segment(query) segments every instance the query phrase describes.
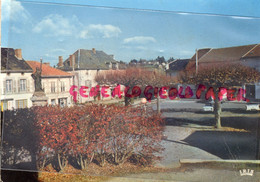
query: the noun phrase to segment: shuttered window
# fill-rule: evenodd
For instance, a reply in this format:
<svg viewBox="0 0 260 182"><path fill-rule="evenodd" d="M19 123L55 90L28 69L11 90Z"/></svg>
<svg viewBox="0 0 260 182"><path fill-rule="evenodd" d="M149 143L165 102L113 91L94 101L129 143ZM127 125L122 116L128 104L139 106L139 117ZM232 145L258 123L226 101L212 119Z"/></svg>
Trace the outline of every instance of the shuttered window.
<svg viewBox="0 0 260 182"><path fill-rule="evenodd" d="M6 80L6 88L5 86L6 90L6 93L11 93L12 91L12 80Z"/></svg>
<svg viewBox="0 0 260 182"><path fill-rule="evenodd" d="M20 92L22 92L26 91L26 79L20 79L19 84L19 88Z"/></svg>
<svg viewBox="0 0 260 182"><path fill-rule="evenodd" d="M51 93L55 93L55 82L51 82Z"/></svg>
<svg viewBox="0 0 260 182"><path fill-rule="evenodd" d="M27 99L23 99L21 100L16 100L16 108L19 109L23 108L27 108Z"/></svg>
<svg viewBox="0 0 260 182"><path fill-rule="evenodd" d="M61 84L61 92L65 92L65 82L62 81Z"/></svg>

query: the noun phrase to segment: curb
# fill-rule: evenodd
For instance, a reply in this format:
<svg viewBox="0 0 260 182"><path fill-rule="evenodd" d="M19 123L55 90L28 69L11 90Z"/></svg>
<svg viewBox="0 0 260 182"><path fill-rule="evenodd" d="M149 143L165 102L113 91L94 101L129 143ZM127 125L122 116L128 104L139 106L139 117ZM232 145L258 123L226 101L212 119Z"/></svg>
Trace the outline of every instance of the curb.
<svg viewBox="0 0 260 182"><path fill-rule="evenodd" d="M182 164L189 164L204 163L240 163L255 164L260 164L260 160L224 160L220 159L218 160L214 159L210 160L196 159L181 159L178 161Z"/></svg>

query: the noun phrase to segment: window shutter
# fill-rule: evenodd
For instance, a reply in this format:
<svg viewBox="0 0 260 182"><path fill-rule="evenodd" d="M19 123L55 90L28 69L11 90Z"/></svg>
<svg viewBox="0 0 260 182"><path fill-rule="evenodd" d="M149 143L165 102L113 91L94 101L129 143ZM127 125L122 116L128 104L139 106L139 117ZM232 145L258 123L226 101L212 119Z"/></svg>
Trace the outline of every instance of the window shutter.
<svg viewBox="0 0 260 182"><path fill-rule="evenodd" d="M6 92L6 81L3 81L3 94L7 93Z"/></svg>
<svg viewBox="0 0 260 182"><path fill-rule="evenodd" d="M22 81L18 80L18 92L22 91L21 90L20 85L20 82Z"/></svg>
<svg viewBox="0 0 260 182"><path fill-rule="evenodd" d="M17 92L16 91L16 80L13 80L13 86L12 84L13 89L13 93Z"/></svg>
<svg viewBox="0 0 260 182"><path fill-rule="evenodd" d="M28 78L26 81L27 92L30 92L30 82Z"/></svg>

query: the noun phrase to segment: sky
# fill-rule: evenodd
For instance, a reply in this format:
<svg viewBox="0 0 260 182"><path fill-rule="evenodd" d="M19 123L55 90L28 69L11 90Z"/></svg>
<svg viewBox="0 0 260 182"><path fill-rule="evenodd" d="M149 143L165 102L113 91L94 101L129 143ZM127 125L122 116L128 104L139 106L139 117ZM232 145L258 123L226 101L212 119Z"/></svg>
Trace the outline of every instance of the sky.
<svg viewBox="0 0 260 182"><path fill-rule="evenodd" d="M2 18L1 22L2 28L2 47L21 48L24 60L34 60L39 61L42 57L44 62L50 62L52 66L58 64L58 56L63 56L64 60L78 49L92 49L101 50L108 54L113 54L116 60L128 62L132 59L154 59L158 56L164 56L167 60L171 57L176 59L181 58L190 58L194 54L196 49L207 48L217 48L260 43L260 3L256 0L209 0L107 0L39 0L27 1L9 0L2 0Z"/></svg>

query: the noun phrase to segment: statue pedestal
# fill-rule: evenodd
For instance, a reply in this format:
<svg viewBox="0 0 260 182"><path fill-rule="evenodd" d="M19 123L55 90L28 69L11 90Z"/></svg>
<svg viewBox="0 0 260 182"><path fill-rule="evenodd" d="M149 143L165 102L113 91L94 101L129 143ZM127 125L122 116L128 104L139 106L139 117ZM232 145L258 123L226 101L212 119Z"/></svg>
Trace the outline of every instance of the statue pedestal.
<svg viewBox="0 0 260 182"><path fill-rule="evenodd" d="M34 92L34 93L31 99L33 106L46 106L48 103L48 97L46 97L45 93L42 91L38 92Z"/></svg>

